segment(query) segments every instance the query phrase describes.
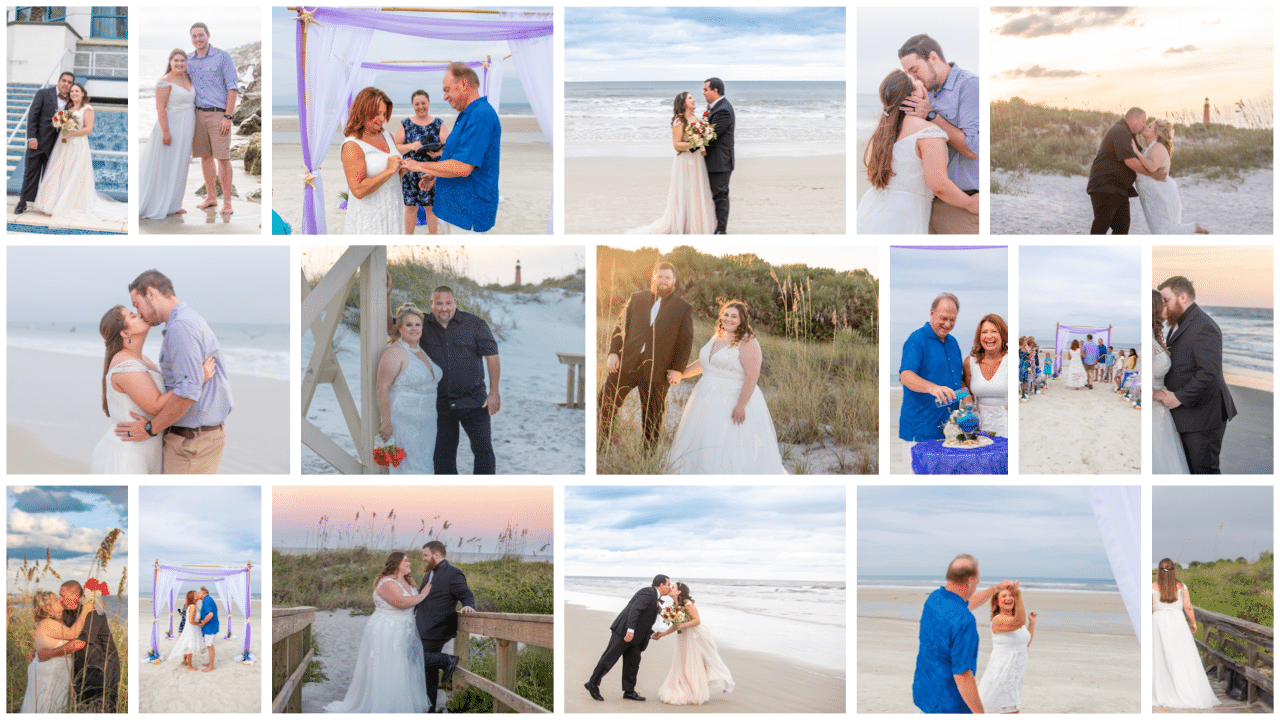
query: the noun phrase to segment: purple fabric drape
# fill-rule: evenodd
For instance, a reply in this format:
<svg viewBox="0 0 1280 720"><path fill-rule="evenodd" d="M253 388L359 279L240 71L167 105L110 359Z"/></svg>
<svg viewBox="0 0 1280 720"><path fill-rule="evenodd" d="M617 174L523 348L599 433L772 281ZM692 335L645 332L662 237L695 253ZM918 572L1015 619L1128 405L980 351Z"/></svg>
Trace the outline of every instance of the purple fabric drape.
<svg viewBox="0 0 1280 720"><path fill-rule="evenodd" d="M981 249L1005 249L1009 246L892 246L890 247L901 249L926 250L958 250Z"/></svg>
<svg viewBox="0 0 1280 720"><path fill-rule="evenodd" d="M308 8L319 21L333 24L367 28L398 34L433 39L465 41L504 41L510 39L525 39L541 37L553 34L555 25L550 17L544 20L514 20L479 18L454 19L434 17L414 17L397 13L385 13L334 8Z"/></svg>
<svg viewBox="0 0 1280 720"><path fill-rule="evenodd" d="M360 66L366 69L372 69L380 71L403 72L440 72L448 69L449 64L424 65L416 65L410 66L398 64L393 64L366 62ZM474 69L479 69L484 67L486 63L483 61L466 62L465 64Z"/></svg>
<svg viewBox="0 0 1280 720"><path fill-rule="evenodd" d="M303 52L304 22L297 22L296 33L297 96L298 100L300 139L305 167L308 174L313 174L311 154L308 140L307 111L305 99L305 58ZM319 234L316 219L315 194L316 190L311 183L304 183L302 234L312 235Z"/></svg>
<svg viewBox="0 0 1280 720"><path fill-rule="evenodd" d="M244 651L245 657L249 655L251 632L251 592L249 587L250 583L246 582L246 595L244 599L245 617L245 628ZM249 571L246 568L246 573Z"/></svg>

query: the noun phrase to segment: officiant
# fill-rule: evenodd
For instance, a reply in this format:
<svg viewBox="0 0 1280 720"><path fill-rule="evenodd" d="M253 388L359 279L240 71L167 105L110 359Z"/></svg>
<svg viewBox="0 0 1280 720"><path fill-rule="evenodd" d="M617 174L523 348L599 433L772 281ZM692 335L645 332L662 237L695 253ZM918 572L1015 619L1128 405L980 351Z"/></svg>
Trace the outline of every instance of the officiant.
<svg viewBox="0 0 1280 720"><path fill-rule="evenodd" d="M899 422L899 436L903 443L903 457L909 473L912 467L911 449L918 442L943 438L943 429L956 398L956 391L963 385L963 363L959 343L950 334L956 322L959 310L959 300L954 294L943 292L932 301L929 321L910 335L904 344L899 373L903 394Z"/></svg>

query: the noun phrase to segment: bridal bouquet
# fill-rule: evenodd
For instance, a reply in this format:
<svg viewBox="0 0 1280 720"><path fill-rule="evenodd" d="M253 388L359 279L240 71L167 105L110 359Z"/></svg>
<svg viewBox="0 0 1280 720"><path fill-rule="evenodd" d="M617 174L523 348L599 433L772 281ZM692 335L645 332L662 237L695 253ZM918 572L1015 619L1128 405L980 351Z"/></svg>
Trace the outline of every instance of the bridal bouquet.
<svg viewBox="0 0 1280 720"><path fill-rule="evenodd" d="M402 448L396 445L393 437L387 439L388 444L374 449L372 453L374 461L379 465L385 467L387 466L398 467L407 456L407 452Z"/></svg>
<svg viewBox="0 0 1280 720"><path fill-rule="evenodd" d="M674 606L670 606L663 609L662 614L662 620L672 626L687 622L689 618L686 612L681 608ZM683 630L677 630L677 634L681 634Z"/></svg>
<svg viewBox="0 0 1280 720"><path fill-rule="evenodd" d="M109 585L105 582L93 578L89 578L84 585L85 595L86 599L95 601L95 608L97 613L101 615L105 613L105 609L100 601L102 597L110 596Z"/></svg>
<svg viewBox="0 0 1280 720"><path fill-rule="evenodd" d="M706 148L709 143L717 138L714 126L706 120L696 120L688 126L687 131L689 137L690 151L700 151L704 157L706 154Z"/></svg>
<svg viewBox="0 0 1280 720"><path fill-rule="evenodd" d="M52 121L52 125L60 130L60 132L75 130L79 128L79 122L72 113L65 110L59 110L54 115ZM67 139L63 137L60 142L66 143Z"/></svg>

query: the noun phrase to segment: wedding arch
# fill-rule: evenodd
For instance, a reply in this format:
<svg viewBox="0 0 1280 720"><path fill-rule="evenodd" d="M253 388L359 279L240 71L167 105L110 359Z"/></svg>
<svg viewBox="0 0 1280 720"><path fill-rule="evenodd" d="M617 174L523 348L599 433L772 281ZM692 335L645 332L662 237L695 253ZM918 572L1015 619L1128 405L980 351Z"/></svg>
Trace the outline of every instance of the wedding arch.
<svg viewBox="0 0 1280 720"><path fill-rule="evenodd" d="M1091 486L1086 489L1097 527L1115 580L1139 644L1142 642L1142 616L1151 611L1143 606L1143 589L1150 580L1150 568L1142 565L1142 508L1140 487L1136 485L1118 486Z"/></svg>
<svg viewBox="0 0 1280 720"><path fill-rule="evenodd" d="M1100 337L1107 346L1111 346L1111 338L1112 326L1100 327L1072 326L1059 323L1056 326L1054 352L1054 376L1058 374L1061 369L1062 361L1062 353L1069 348L1071 336L1090 334L1095 335L1094 343Z"/></svg>
<svg viewBox="0 0 1280 720"><path fill-rule="evenodd" d="M252 662L257 659L250 652L251 628L251 604L250 583L252 566L250 562L243 566L177 565L163 565L156 559L152 598L151 659L162 659L159 650L159 621L161 612L167 613L169 622L167 637L172 637L174 628L174 616L180 612L175 605L175 595L183 583L191 582L213 587L227 620L225 633L221 636L228 639L235 638L230 628L233 608L239 610L244 619L244 651L235 660L242 662Z"/></svg>
<svg viewBox="0 0 1280 720"><path fill-rule="evenodd" d="M463 41L507 41L531 107L546 140L553 145L553 48L554 22L551 13L473 9L289 7L297 13L296 50L299 126L305 171L302 176L304 184L302 233L327 235L321 167L329 152L332 138L344 121L351 101L361 88L371 85L379 71L427 71L427 67L408 67L395 63L367 63L365 59L375 30L429 39ZM501 63L486 61L467 64L484 69L482 87L495 94L501 82ZM429 14L442 12L500 16L496 19L453 19L433 17ZM547 234L553 231L554 197L548 212ZM385 11L392 10L428 13L420 18ZM491 101L497 111L498 102Z"/></svg>

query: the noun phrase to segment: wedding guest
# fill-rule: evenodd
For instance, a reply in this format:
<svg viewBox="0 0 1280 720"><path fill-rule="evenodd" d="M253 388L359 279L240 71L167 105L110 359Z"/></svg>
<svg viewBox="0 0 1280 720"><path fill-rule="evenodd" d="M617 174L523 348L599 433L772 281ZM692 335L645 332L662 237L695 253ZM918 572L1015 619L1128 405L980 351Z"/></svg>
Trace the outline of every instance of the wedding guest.
<svg viewBox="0 0 1280 720"><path fill-rule="evenodd" d="M423 162L430 162L441 158L441 151L428 148L446 142L449 132L440 118L431 115L429 95L425 90L416 90L410 98L414 114L402 120L394 138L397 151L406 159ZM404 211L405 234L415 234L419 207L424 210L429 234L437 234L438 220L433 211L435 195L435 180L415 172L408 172L401 177ZM421 186L424 179L428 180L425 188Z"/></svg>
<svg viewBox="0 0 1280 720"><path fill-rule="evenodd" d="M902 450L908 473L911 473L911 449L917 442L943 438L943 427L951 411L950 405L956 401L956 391L963 385L963 364L959 343L950 335L959 312L959 302L955 295L943 292L932 301L929 321L910 335L904 345L899 374L903 392L899 423L899 436L903 443Z"/></svg>
<svg viewBox="0 0 1280 720"><path fill-rule="evenodd" d="M206 200L196 207L202 209L211 208L217 205L216 181L221 181L223 201L222 214L231 214L232 168L230 153L230 138L233 116L238 94L238 77L234 62L229 54L208 44L210 35L207 25L199 21L191 26L190 31L194 50L188 54L187 70L195 91L196 127L192 150L192 157L199 157L205 182Z"/></svg>

